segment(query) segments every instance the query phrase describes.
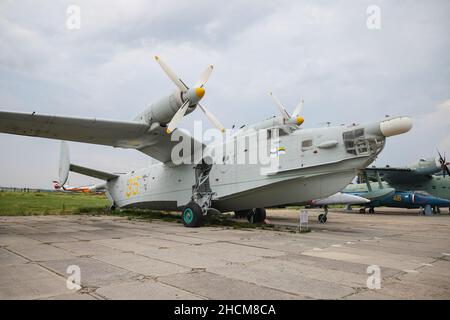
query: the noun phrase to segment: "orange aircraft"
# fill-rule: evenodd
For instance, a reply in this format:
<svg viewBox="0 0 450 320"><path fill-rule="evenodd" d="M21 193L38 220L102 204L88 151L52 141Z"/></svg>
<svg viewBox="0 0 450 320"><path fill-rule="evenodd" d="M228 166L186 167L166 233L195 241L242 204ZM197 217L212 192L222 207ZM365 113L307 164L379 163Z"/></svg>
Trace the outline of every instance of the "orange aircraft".
<svg viewBox="0 0 450 320"><path fill-rule="evenodd" d="M93 193L104 193L105 191L105 184L93 185L77 187L72 187L68 185L62 185L57 181L53 181L53 188L56 190L64 192L72 192Z"/></svg>

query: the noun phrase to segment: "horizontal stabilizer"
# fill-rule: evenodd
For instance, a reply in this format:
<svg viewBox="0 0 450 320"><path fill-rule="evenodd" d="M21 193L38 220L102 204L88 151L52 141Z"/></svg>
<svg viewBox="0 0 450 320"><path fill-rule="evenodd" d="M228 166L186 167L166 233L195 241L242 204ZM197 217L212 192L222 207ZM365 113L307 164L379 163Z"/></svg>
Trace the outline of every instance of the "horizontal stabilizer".
<svg viewBox="0 0 450 320"><path fill-rule="evenodd" d="M101 171L88 168L72 164L70 164L70 171L82 174L88 176L103 180L109 181L110 180L118 177L118 175L113 174Z"/></svg>

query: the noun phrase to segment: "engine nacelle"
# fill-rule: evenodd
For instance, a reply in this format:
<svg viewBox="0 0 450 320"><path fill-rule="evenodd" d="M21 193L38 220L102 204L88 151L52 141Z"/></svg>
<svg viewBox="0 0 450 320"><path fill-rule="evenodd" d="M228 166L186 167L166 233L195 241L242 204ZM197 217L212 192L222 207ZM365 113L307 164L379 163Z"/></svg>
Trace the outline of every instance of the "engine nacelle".
<svg viewBox="0 0 450 320"><path fill-rule="evenodd" d="M145 122L149 124L157 122L163 125L167 124L172 119L175 114L180 108L184 101L182 97L182 93L177 90L170 95L163 98L155 103L152 104L141 113L134 119L136 121ZM193 111L193 108L189 108L186 113L189 113Z"/></svg>

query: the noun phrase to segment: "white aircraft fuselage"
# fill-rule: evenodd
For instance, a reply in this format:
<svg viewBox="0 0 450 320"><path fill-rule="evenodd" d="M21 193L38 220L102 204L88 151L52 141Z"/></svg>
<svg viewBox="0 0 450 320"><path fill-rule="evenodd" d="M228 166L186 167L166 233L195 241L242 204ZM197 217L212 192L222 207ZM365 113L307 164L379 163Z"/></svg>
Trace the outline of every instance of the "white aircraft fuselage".
<svg viewBox="0 0 450 320"><path fill-rule="evenodd" d="M380 129L380 122L357 125L329 127L297 130L289 134L281 135L279 139L279 146L284 147L284 153L278 156L279 166L275 171L262 173L263 165L255 164L214 164L209 175L210 190L215 193L211 205L222 212L240 210L258 207L267 207L298 203L306 203L312 199L324 198L334 194L347 186L357 173L357 170L366 168L373 161L384 146L385 137ZM160 163L131 172L107 183L107 194L116 206L172 210L176 210L188 203L192 196L192 188L195 183L195 165L173 165ZM229 158L237 158L239 153L250 152L252 147L259 147L250 145L243 149L236 148L225 156ZM381 122L401 123L403 118L392 118ZM246 135L245 128L234 137Z"/></svg>

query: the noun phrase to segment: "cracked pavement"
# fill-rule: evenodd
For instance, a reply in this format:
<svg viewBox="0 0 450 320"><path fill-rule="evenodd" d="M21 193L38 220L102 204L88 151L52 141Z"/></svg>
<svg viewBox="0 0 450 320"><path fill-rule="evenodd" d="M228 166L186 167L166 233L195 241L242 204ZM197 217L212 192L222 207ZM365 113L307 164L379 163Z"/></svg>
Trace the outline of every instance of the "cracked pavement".
<svg viewBox="0 0 450 320"><path fill-rule="evenodd" d="M236 229L221 227L184 228L181 224L159 221L130 220L125 217L80 215L72 216L50 216L0 217L0 299L262 299L450 299L450 215L446 214L431 217L417 216L414 211L391 210L372 215L330 210L327 224L322 225L315 222L320 210L309 210L311 233L295 233L299 210L278 209L267 211L270 223L292 227L291 232L255 229ZM367 289L368 265L379 265L381 272L381 290ZM81 290L69 290L66 285L68 266L80 266Z"/></svg>

